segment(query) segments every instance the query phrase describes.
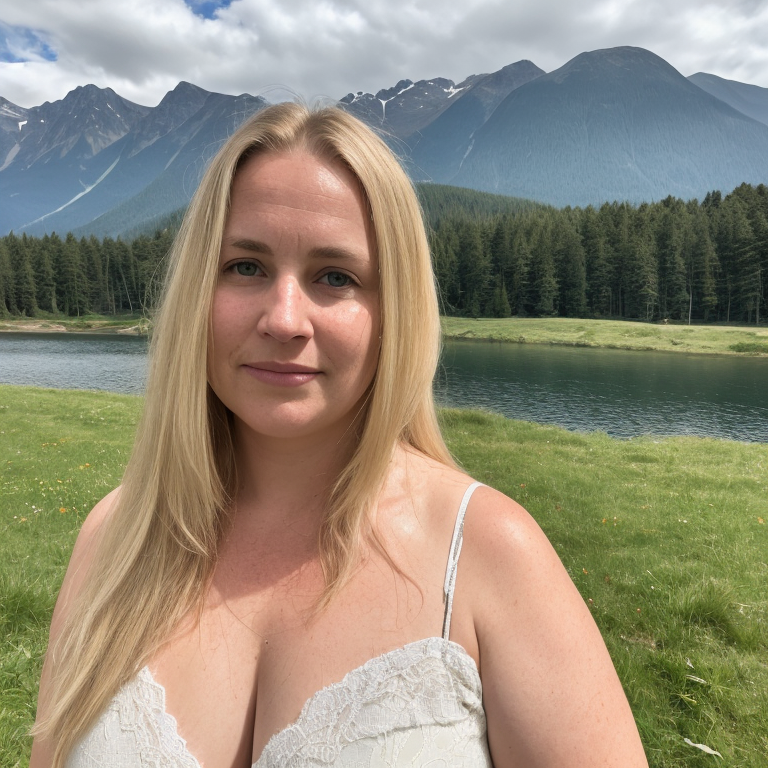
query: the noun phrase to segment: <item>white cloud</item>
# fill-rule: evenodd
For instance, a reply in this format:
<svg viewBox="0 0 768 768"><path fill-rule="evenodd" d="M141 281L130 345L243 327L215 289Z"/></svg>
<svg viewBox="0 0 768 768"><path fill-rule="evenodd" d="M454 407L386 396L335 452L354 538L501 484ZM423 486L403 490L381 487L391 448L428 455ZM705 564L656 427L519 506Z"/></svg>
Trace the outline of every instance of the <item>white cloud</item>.
<svg viewBox="0 0 768 768"><path fill-rule="evenodd" d="M126 0L107 4L101 0L25 0L3 5L0 22L34 31L59 57L54 63L19 44L7 58L30 58L26 63L0 62L0 95L25 107L63 97L68 90L88 82L111 87L125 97L152 106L182 78L214 91L258 94L271 85L283 85L309 98L319 95L340 97L352 90L376 90L402 80L444 76L458 81L470 74L493 71L525 57L549 72L583 51L629 44L653 50L686 75L699 70L768 87L768 47L760 38L768 25L768 0L725 0L703 3L690 0L585 0L579 4L561 0L466 0L462 2L385 0L235 0L228 6L206 0Z"/></svg>

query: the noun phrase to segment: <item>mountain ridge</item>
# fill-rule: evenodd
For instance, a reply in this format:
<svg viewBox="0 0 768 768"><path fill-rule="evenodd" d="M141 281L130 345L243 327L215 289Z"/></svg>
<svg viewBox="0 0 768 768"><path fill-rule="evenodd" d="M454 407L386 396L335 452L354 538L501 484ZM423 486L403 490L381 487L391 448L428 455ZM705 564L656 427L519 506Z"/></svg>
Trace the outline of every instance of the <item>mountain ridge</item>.
<svg viewBox="0 0 768 768"><path fill-rule="evenodd" d="M622 47L580 54L557 70L537 78L512 91L476 133L474 144L459 172L446 182L491 192L527 197L558 206L598 204L620 199L638 203L672 195L686 199L701 197L713 188L729 191L743 182L760 183L768 180L768 128L699 88L657 55L640 48Z"/></svg>
<svg viewBox="0 0 768 768"><path fill-rule="evenodd" d="M526 59L512 63L495 72L471 75L458 83L443 77L414 81L404 79L375 93L350 92L337 103L368 123L394 148L414 181L430 181L526 198L553 205L585 205L616 200L640 203L672 195L691 199L716 188L726 193L743 182L768 183L768 90L700 73L686 78L660 57L642 48L625 46L582 53L548 74ZM12 230L34 234L72 230L115 236L186 205L211 154L245 118L268 103L261 96L215 94L183 80L154 107L141 106L93 85L79 86L60 100L25 109L0 96L0 235Z"/></svg>

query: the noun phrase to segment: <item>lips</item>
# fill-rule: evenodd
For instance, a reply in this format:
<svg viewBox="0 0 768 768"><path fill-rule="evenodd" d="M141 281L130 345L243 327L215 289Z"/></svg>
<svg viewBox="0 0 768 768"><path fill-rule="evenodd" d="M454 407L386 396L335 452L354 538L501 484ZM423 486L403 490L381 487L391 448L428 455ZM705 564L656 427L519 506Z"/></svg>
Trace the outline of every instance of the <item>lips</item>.
<svg viewBox="0 0 768 768"><path fill-rule="evenodd" d="M282 363L269 361L267 362L255 362L246 364L242 367L250 376L263 383L274 386L283 387L298 387L311 381L321 374L319 370L306 366L294 363Z"/></svg>

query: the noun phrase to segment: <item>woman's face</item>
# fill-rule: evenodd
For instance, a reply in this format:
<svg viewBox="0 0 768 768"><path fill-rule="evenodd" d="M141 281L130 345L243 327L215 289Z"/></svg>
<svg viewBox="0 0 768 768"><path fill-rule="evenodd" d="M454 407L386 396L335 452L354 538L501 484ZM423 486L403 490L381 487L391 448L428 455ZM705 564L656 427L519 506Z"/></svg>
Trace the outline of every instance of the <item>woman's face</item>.
<svg viewBox="0 0 768 768"><path fill-rule="evenodd" d="M221 245L218 283L214 293L208 366L209 383L218 397L235 416L238 428L278 439L318 436L341 437L358 411L376 370L379 342L378 268L370 219L356 177L341 164L329 163L303 151L260 154L246 161L236 174L231 193L231 205Z"/></svg>

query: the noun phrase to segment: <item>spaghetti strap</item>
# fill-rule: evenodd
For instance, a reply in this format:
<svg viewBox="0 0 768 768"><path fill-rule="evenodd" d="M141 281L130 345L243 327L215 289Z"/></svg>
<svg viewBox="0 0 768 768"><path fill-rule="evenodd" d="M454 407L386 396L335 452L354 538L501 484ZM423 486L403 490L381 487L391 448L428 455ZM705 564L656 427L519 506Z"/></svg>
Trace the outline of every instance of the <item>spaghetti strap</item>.
<svg viewBox="0 0 768 768"><path fill-rule="evenodd" d="M442 635L443 639L449 640L453 598L459 557L462 548L464 521L467 507L474 490L484 484L474 481L465 492L459 508L451 542L444 584L444 598L445 608Z"/></svg>

